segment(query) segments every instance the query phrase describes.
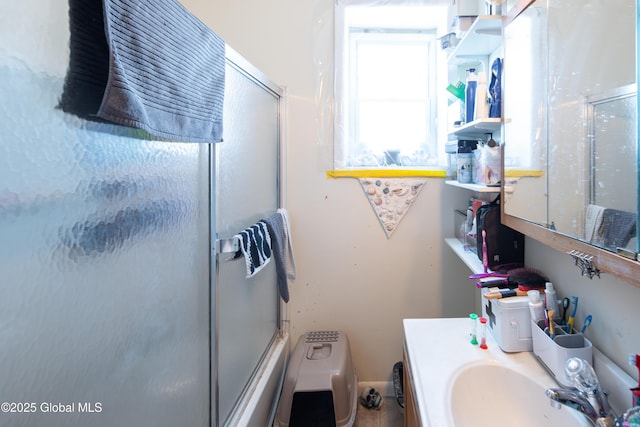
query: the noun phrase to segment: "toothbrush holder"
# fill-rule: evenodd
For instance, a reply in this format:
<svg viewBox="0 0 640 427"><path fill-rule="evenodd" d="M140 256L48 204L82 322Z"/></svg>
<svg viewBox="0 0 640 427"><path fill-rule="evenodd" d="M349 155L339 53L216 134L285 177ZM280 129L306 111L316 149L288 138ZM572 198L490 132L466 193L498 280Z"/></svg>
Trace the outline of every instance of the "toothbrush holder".
<svg viewBox="0 0 640 427"><path fill-rule="evenodd" d="M554 323L554 328L555 336L552 340L548 334L549 328L545 326L545 321L541 320L537 322L532 321L532 330L533 352L536 357L541 363L551 374L562 387L571 387L571 382L567 377L565 373L565 363L569 358L576 357L583 359L592 365L592 343L581 333L568 334L562 327Z"/></svg>

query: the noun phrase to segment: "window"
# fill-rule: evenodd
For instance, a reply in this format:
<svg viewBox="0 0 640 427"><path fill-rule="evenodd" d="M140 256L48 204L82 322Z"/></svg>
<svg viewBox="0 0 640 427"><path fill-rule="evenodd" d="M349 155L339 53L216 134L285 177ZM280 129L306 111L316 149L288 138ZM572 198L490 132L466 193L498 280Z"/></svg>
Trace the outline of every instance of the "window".
<svg viewBox="0 0 640 427"><path fill-rule="evenodd" d="M437 113L439 108L438 93L438 76L446 72L446 62L440 59L438 33L446 21L446 7L434 4L418 6L416 1L410 6L398 1L390 5L365 5L361 0L340 0L336 8L336 62L335 66L336 108L334 169L342 169L402 167L419 168L431 167L439 165Z"/></svg>

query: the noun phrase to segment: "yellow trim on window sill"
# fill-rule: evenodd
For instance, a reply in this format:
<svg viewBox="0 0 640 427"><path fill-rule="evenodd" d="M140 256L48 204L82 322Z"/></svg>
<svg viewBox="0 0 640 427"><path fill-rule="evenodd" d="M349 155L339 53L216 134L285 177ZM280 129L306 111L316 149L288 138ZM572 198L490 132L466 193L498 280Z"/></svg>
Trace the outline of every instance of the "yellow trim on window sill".
<svg viewBox="0 0 640 427"><path fill-rule="evenodd" d="M505 177L510 178L533 177L541 177L544 175L544 171L540 170L536 170L514 169L505 169L504 174L505 172Z"/></svg>
<svg viewBox="0 0 640 427"><path fill-rule="evenodd" d="M431 169L427 170L395 169L364 169L362 170L337 170L327 171L326 174L327 178L388 178L411 177L446 178L446 170Z"/></svg>

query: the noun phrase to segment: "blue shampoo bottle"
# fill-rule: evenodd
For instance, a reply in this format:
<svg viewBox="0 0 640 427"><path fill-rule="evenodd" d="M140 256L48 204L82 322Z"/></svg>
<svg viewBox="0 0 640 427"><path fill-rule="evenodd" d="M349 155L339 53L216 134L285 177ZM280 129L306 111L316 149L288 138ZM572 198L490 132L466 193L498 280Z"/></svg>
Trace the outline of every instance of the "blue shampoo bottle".
<svg viewBox="0 0 640 427"><path fill-rule="evenodd" d="M465 102L466 109L465 113L465 117L466 123L471 123L474 119L475 102L477 85L477 77L475 73L476 70L473 67L466 71L470 72L467 77L466 83Z"/></svg>

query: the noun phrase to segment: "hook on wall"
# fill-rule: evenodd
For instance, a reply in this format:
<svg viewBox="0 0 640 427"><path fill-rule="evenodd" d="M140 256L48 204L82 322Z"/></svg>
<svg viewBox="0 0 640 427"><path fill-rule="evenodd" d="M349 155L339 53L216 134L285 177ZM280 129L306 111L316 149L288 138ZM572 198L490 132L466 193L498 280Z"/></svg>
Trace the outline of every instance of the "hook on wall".
<svg viewBox="0 0 640 427"><path fill-rule="evenodd" d="M593 256L574 250L570 250L572 251L567 252L573 259L575 264L581 271L581 275L589 277L591 280L596 275L599 279L601 271L596 267Z"/></svg>
<svg viewBox="0 0 640 427"><path fill-rule="evenodd" d="M486 135L489 135L489 139L487 141L487 145L491 148L492 148L498 145L497 143L493 138L493 133L489 133Z"/></svg>

